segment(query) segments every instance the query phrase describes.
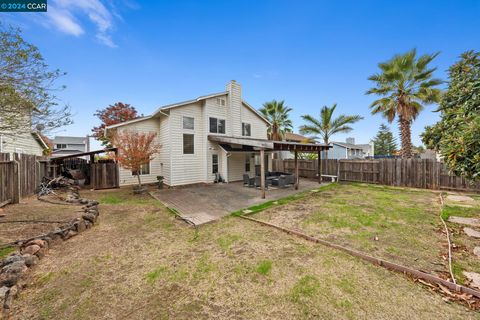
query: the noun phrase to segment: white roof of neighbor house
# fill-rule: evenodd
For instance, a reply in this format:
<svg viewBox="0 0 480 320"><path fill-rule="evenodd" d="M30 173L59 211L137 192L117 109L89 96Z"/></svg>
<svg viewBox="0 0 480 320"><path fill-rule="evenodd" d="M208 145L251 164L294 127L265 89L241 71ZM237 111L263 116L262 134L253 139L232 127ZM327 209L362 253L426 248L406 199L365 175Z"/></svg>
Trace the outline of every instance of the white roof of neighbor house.
<svg viewBox="0 0 480 320"><path fill-rule="evenodd" d="M362 150L362 146L360 145L353 144L342 142L330 142L331 144L335 144L346 148L349 149L357 149Z"/></svg>
<svg viewBox="0 0 480 320"><path fill-rule="evenodd" d="M55 136L52 140L53 143L56 144L85 144L87 139L85 136L81 137L67 136Z"/></svg>
<svg viewBox="0 0 480 320"><path fill-rule="evenodd" d="M110 129L141 121L149 119L161 114L165 114L163 112L174 108L183 106L197 102L207 99L225 95L227 95L229 91L222 91L224 92L215 93L207 95L197 97L197 98L180 102L159 107L152 115L138 118L124 122L108 126L104 129ZM242 100L242 103L248 108L256 114L264 121L268 124L270 123L261 113L246 102Z"/></svg>

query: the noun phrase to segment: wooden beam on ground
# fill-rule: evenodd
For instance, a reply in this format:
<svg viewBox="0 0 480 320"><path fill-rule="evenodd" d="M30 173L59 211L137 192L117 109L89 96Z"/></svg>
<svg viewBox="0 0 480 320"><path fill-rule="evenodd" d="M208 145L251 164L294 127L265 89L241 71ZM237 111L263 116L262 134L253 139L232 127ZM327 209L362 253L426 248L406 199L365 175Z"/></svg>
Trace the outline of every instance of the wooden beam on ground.
<svg viewBox="0 0 480 320"><path fill-rule="evenodd" d="M6 200L2 202L0 202L0 208L1 208L7 205L8 203L9 205L12 201L13 200L9 199L7 200Z"/></svg>
<svg viewBox="0 0 480 320"><path fill-rule="evenodd" d="M266 195L265 194L265 161L264 157L265 155L264 149L261 149L260 152L260 167L261 165L260 176L261 194L261 198L264 199L265 199Z"/></svg>
<svg viewBox="0 0 480 320"><path fill-rule="evenodd" d="M299 176L298 159L298 153L295 149L294 155L295 155L294 161L295 165L295 189L298 190L299 186Z"/></svg>

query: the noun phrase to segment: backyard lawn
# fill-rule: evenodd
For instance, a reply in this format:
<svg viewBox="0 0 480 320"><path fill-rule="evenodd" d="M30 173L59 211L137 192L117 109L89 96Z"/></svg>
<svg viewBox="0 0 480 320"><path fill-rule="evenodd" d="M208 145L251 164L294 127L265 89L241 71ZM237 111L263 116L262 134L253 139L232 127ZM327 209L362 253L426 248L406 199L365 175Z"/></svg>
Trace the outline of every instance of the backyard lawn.
<svg viewBox="0 0 480 320"><path fill-rule="evenodd" d="M106 191L83 192L82 197L100 200L100 215L97 226L51 249L48 255L30 273L28 286L14 303L12 313L13 319L208 319L265 319L320 318L353 319L364 318L387 319L480 319L480 314L458 304L444 302L441 296L401 275L370 264L348 255L233 216L203 226L196 231L175 218L171 212L154 199L131 196L130 190L124 188ZM440 228L439 209L435 196L428 192L390 190L360 185L339 185L254 215L255 218L269 220L304 230L317 236L329 237L340 243L347 243L376 255L388 257L419 268L446 270L442 257L444 238Z"/></svg>

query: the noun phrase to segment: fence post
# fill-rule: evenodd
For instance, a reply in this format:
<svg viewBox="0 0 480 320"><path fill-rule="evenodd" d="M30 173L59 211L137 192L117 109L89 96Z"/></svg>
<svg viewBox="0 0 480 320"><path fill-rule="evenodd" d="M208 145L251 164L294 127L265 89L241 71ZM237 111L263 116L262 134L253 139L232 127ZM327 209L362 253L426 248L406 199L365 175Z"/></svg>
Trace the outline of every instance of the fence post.
<svg viewBox="0 0 480 320"><path fill-rule="evenodd" d="M12 187L12 203L17 204L20 202L20 175L18 162L12 159L11 163L11 167Z"/></svg>

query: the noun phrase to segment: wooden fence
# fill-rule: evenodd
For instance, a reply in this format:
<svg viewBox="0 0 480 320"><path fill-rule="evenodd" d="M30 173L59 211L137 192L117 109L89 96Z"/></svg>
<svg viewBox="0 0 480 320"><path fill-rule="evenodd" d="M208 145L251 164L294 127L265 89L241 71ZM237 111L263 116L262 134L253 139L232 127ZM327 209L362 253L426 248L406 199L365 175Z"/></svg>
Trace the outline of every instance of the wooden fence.
<svg viewBox="0 0 480 320"><path fill-rule="evenodd" d="M45 175L48 175L48 161L46 158L33 155L19 154L13 154L12 158L9 153L0 153L0 203L7 201L14 203L19 203L21 197L24 197L35 194L36 189Z"/></svg>
<svg viewBox="0 0 480 320"><path fill-rule="evenodd" d="M386 185L410 187L430 189L441 189L480 192L480 183L473 184L461 177L451 174L443 163L427 159L391 159L369 160L340 160L330 159L328 160L322 159L322 174L333 175L338 176L340 181L348 181L374 183ZM298 160L299 170L300 177L317 178L318 167L317 160ZM294 160L281 160L275 159L272 164L273 166L272 170L277 171L294 172Z"/></svg>
<svg viewBox="0 0 480 320"><path fill-rule="evenodd" d="M96 189L100 189L115 188L119 187L119 167L117 163L109 162L111 163L93 163L90 168L91 174L91 182L92 188Z"/></svg>

